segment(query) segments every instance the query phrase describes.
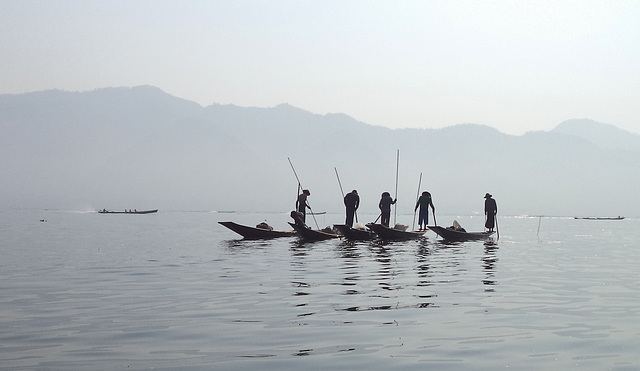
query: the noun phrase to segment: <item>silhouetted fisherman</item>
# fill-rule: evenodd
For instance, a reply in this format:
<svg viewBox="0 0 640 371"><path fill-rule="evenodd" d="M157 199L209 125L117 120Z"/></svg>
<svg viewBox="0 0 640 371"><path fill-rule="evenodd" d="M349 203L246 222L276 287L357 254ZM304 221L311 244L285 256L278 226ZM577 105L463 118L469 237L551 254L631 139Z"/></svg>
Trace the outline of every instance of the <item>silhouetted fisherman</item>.
<svg viewBox="0 0 640 371"><path fill-rule="evenodd" d="M484 195L485 201L484 212L486 216L486 221L485 226L488 230L492 232L495 226L495 220L497 213L497 205L495 200L493 199L491 194L487 193Z"/></svg>
<svg viewBox="0 0 640 371"><path fill-rule="evenodd" d="M388 192L382 192L381 199L379 203L379 208L381 212L381 224L384 226L389 227L391 207L391 205L396 203L397 199L392 199Z"/></svg>
<svg viewBox="0 0 640 371"><path fill-rule="evenodd" d="M419 213L419 230L427 229L428 219L428 207L431 206L433 212L435 215L435 208L432 202L432 198L430 192L424 191L417 201L414 211L418 210L418 206L420 208Z"/></svg>
<svg viewBox="0 0 640 371"><path fill-rule="evenodd" d="M357 190L353 190L353 191L347 194L344 198L344 202L346 209L346 221L345 223L350 229L353 225L354 217L355 213L359 206L360 199Z"/></svg>
<svg viewBox="0 0 640 371"><path fill-rule="evenodd" d="M303 223L306 222L306 210L307 208L311 209L307 201L307 197L310 196L310 191L306 188L298 197L297 201L296 202L296 208L297 212L301 213L301 219Z"/></svg>

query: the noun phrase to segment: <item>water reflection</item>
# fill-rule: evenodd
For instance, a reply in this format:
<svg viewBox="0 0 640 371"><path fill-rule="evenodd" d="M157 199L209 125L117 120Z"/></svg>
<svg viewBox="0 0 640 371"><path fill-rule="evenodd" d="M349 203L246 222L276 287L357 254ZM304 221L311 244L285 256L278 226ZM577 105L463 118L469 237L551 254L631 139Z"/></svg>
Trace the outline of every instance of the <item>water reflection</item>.
<svg viewBox="0 0 640 371"><path fill-rule="evenodd" d="M420 244L416 252L416 257L417 263L416 267L418 278L418 287L430 287L435 285L434 279L433 258L433 252L430 244L426 238ZM433 300L438 296L433 293L422 293L415 296L419 299L419 303L415 306L418 308L426 308L437 307Z"/></svg>
<svg viewBox="0 0 640 371"><path fill-rule="evenodd" d="M268 247L272 245L272 240L258 240L236 239L229 240L222 241L226 248L233 252L240 252L247 248L264 248Z"/></svg>
<svg viewBox="0 0 640 371"><path fill-rule="evenodd" d="M417 263L416 267L419 280L418 282L418 286L429 286L433 285L432 278L433 276L431 264L431 257L432 253L430 249L430 244L423 242L421 242L416 253Z"/></svg>
<svg viewBox="0 0 640 371"><path fill-rule="evenodd" d="M376 262L380 263L380 267L377 271L373 278L378 282L378 286L386 290L392 290L391 284L391 280L394 275L392 270L391 259L391 250L387 248L388 244L386 243L373 243L369 246L372 253ZM385 295L380 297L386 297Z"/></svg>
<svg viewBox="0 0 640 371"><path fill-rule="evenodd" d="M336 301L331 305L337 312L355 312L377 310L390 310L409 307L418 308L440 308L439 292L449 286L465 282L471 274L474 282L480 281L485 292L494 292L497 282L496 277L498 245L494 240L482 241L450 242L425 238L413 241L387 241L383 240L363 241L336 240L315 242L293 238L274 241L232 240L224 241L226 248L234 254L246 256L256 251L266 251L285 245L289 251L288 263L290 291L286 295L291 298L290 305L296 311L295 316L306 323L313 318L326 303L318 303L319 298L329 295L340 295L342 299ZM468 265L470 256L481 263L473 269ZM401 299L408 294L411 300ZM410 293L404 289L416 290Z"/></svg>
<svg viewBox="0 0 640 371"><path fill-rule="evenodd" d="M495 278L496 264L499 260L497 256L498 245L494 241L490 240L484 243L484 254L482 258L482 266L485 273L485 277L482 282L483 284L488 286L485 290L485 292L493 292L495 291L493 286L497 285Z"/></svg>
<svg viewBox="0 0 640 371"><path fill-rule="evenodd" d="M360 292L353 288L357 285L357 281L361 278L360 273L361 268L359 262L359 261L362 256L358 244L352 241L344 240L336 248L339 254L341 266L340 269L344 274L344 276L338 284L344 286L348 286L344 293L346 295L353 295L360 294Z"/></svg>
<svg viewBox="0 0 640 371"><path fill-rule="evenodd" d="M310 244L305 244L302 240L296 239L290 243L290 249L292 258L290 264L292 275L291 285L294 289L292 296L298 298L298 301L293 305L296 307L305 307L309 304L309 300L305 298L311 293L307 290L311 287L307 280L306 259L309 254L310 248ZM299 317L303 317L315 314L313 313L305 312L297 315Z"/></svg>

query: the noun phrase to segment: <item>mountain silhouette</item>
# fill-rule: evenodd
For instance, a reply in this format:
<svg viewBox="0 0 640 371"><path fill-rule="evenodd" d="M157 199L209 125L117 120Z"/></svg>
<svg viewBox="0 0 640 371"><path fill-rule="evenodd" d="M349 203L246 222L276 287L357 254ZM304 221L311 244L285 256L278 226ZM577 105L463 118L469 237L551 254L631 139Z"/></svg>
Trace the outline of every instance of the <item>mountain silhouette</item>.
<svg viewBox="0 0 640 371"><path fill-rule="evenodd" d="M292 164L303 187L311 190L310 204L318 211L343 212L342 195L336 177L337 169L345 192L357 188L362 200L361 212L378 213L377 204L383 190L396 194L396 150L400 153L398 172L398 213L412 215L421 172L421 190L431 191L438 214L482 214L483 196L488 191L497 199L500 213L515 215L637 215L636 185L640 184L638 136L610 125L584 119L564 121L551 131L537 131L514 137L480 124L462 124L440 129L390 129L360 122L344 114L314 114L287 104L264 108L214 104L207 107L170 95L152 86L128 88L108 88L85 92L43 91L16 95L0 95L0 169L5 178L0 195L0 208L146 209L267 211L285 212L293 208L298 187Z"/></svg>

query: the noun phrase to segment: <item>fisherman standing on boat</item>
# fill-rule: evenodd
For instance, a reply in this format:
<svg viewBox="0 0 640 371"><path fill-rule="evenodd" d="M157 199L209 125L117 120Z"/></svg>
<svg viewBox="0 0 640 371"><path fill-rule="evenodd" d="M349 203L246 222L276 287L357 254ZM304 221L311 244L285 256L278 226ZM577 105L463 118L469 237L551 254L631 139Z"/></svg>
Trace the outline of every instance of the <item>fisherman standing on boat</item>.
<svg viewBox="0 0 640 371"><path fill-rule="evenodd" d="M353 191L347 194L344 198L344 202L346 209L346 220L345 225L350 228L353 226L354 217L355 213L359 206L360 199L357 190L353 190Z"/></svg>
<svg viewBox="0 0 640 371"><path fill-rule="evenodd" d="M486 193L484 197L485 199L484 212L486 217L486 221L485 226L492 233L495 226L495 220L497 212L497 205L495 200L493 199L491 194Z"/></svg>
<svg viewBox="0 0 640 371"><path fill-rule="evenodd" d="M428 218L428 208L430 205L435 216L435 208L432 202L432 198L430 192L424 191L417 201L414 211L418 210L418 206L420 208L419 215L419 230L427 230Z"/></svg>
<svg viewBox="0 0 640 371"><path fill-rule="evenodd" d="M306 189L298 196L296 203L296 211L302 214L301 218L303 223L307 222L306 221L306 208L312 209L311 208L307 202L307 198L310 194L310 190Z"/></svg>
<svg viewBox="0 0 640 371"><path fill-rule="evenodd" d="M392 199L388 192L382 192L381 199L379 203L379 208L381 212L381 224L384 226L389 227L391 207L391 205L396 203L397 199Z"/></svg>

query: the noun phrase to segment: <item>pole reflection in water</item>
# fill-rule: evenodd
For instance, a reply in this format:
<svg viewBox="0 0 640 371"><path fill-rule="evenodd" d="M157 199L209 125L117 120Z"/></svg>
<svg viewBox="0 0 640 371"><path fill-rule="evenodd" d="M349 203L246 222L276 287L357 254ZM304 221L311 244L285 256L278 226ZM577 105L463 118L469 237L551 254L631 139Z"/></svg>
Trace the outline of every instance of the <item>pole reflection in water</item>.
<svg viewBox="0 0 640 371"><path fill-rule="evenodd" d="M498 246L496 242L492 241L486 241L484 244L484 254L482 258L482 266L485 273L485 277L482 282L489 287L484 288L486 292L495 292L494 286L498 284L495 279L496 264L498 260L499 260L497 256Z"/></svg>
<svg viewBox="0 0 640 371"><path fill-rule="evenodd" d="M431 258L432 254L428 240L425 239L421 241L416 253L417 264L416 268L418 277L418 282L417 287L422 288L431 288L434 284ZM438 296L432 292L423 292L421 289L416 296L420 301L417 305L418 308L426 308L435 306L433 299Z"/></svg>
<svg viewBox="0 0 640 371"><path fill-rule="evenodd" d="M305 261L308 256L310 248L310 244L302 242L304 241L297 239L290 244L290 248L292 257L291 263L290 263L292 275L291 285L294 289L294 293L291 295L299 299L293 304L297 307L304 307L309 306L308 299L302 299L311 294L309 291L310 286L307 280L308 276ZM296 315L299 317L309 316L315 313L306 312Z"/></svg>
<svg viewBox="0 0 640 371"><path fill-rule="evenodd" d="M356 288L357 282L360 278L360 269L359 260L361 257L360 248L356 242L344 240L336 247L342 264L340 268L344 275L343 280L338 284L346 287L344 294L347 295L356 295L361 293Z"/></svg>

